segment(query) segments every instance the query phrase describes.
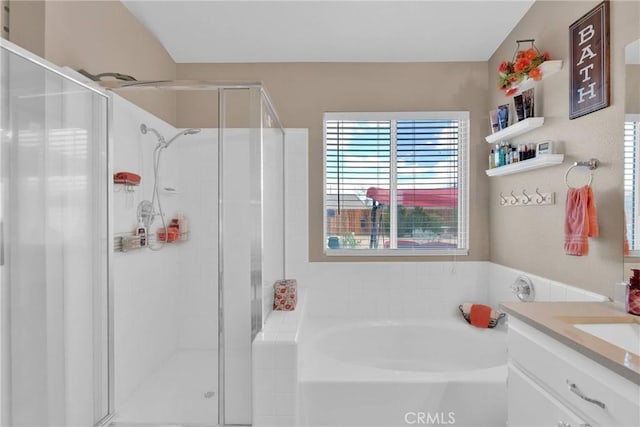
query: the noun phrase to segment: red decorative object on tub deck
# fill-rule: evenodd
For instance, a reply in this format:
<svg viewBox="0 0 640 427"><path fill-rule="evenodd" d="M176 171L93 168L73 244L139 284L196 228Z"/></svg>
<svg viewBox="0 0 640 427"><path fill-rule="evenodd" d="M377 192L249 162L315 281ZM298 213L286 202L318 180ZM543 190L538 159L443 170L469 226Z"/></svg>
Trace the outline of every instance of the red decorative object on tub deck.
<svg viewBox="0 0 640 427"><path fill-rule="evenodd" d="M292 311L295 309L297 302L297 281L294 279L288 279L286 280L279 280L274 283L274 299L273 310L278 311Z"/></svg>

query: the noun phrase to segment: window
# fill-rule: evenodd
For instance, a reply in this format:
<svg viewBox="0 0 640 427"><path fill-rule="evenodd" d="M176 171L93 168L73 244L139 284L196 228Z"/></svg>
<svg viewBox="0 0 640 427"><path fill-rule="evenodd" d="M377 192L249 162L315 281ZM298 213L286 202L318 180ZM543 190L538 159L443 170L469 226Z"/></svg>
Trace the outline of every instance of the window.
<svg viewBox="0 0 640 427"><path fill-rule="evenodd" d="M468 249L467 190L468 112L422 112L418 113L325 113L324 120L324 252L328 255L431 255L466 254Z"/></svg>
<svg viewBox="0 0 640 427"><path fill-rule="evenodd" d="M640 199L639 195L640 187L640 115L627 115L625 120L624 131L624 208L626 220L626 233L629 249L629 255L640 256Z"/></svg>

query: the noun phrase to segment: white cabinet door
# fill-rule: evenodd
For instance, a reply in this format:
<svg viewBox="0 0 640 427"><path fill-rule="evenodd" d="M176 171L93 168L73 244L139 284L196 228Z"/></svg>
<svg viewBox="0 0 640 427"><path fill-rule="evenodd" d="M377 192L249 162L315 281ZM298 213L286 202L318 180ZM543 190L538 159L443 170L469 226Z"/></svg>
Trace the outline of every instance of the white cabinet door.
<svg viewBox="0 0 640 427"><path fill-rule="evenodd" d="M516 367L510 365L508 375L508 427L589 427L589 423L582 419L550 394L535 383Z"/></svg>

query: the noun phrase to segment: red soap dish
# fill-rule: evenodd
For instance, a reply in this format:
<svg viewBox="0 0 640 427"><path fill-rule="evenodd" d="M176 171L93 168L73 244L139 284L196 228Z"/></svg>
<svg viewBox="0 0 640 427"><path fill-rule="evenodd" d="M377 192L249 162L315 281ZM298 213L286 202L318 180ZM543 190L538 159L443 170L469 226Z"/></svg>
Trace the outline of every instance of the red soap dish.
<svg viewBox="0 0 640 427"><path fill-rule="evenodd" d="M117 184L131 185L134 186L139 185L141 180L141 176L132 172L118 172L114 174L114 183Z"/></svg>

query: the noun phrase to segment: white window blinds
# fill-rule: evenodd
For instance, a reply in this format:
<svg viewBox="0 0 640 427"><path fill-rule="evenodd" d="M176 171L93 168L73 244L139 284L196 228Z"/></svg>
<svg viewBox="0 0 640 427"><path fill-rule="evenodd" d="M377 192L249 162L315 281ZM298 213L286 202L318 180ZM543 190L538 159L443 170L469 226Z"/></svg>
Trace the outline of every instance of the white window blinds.
<svg viewBox="0 0 640 427"><path fill-rule="evenodd" d="M640 129L639 124L640 116L637 120L629 120L625 121L624 130L624 205L626 221L626 233L630 251L640 251L640 201L638 195L640 188Z"/></svg>
<svg viewBox="0 0 640 427"><path fill-rule="evenodd" d="M468 112L441 113L325 113L325 253L394 252L428 254L459 253L467 249L466 182L466 152L468 145Z"/></svg>

